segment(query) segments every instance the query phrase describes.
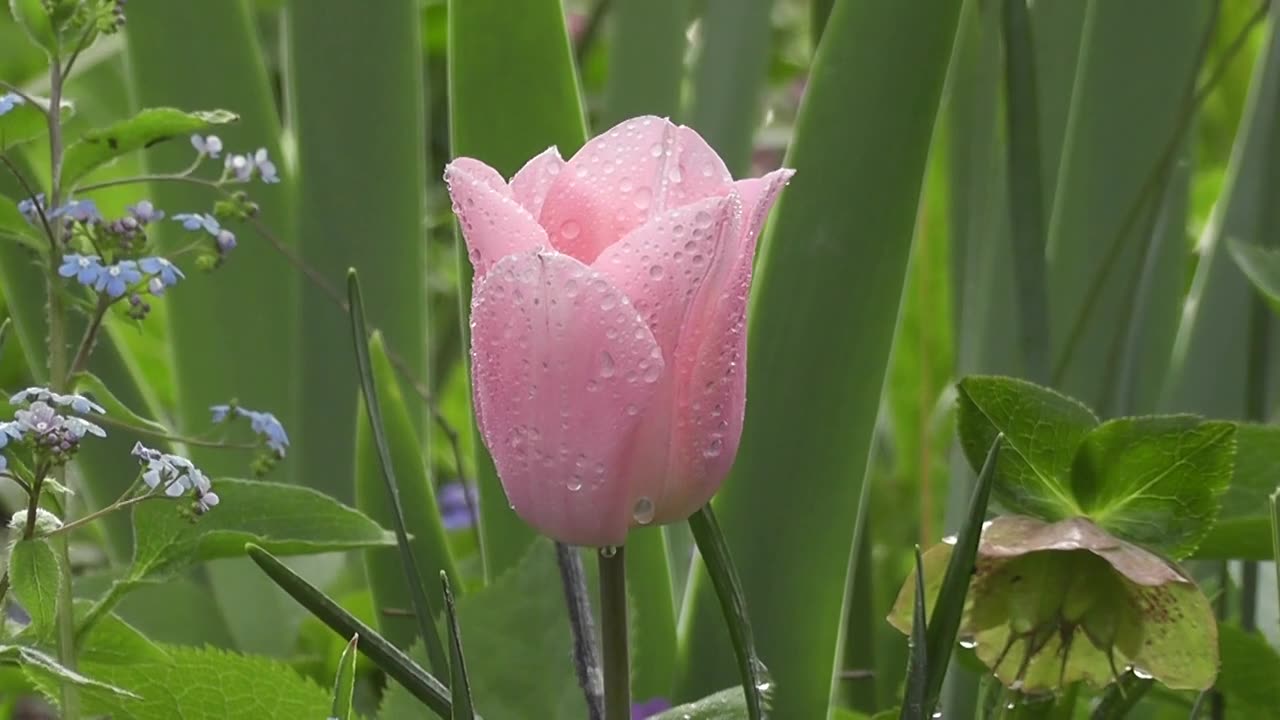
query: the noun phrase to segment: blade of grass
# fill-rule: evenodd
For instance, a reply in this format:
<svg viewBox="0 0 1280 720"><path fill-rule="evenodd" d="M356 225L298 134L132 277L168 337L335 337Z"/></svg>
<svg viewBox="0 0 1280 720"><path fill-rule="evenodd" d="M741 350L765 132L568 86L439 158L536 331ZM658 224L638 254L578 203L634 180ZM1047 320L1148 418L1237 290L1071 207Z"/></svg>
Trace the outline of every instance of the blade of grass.
<svg viewBox="0 0 1280 720"><path fill-rule="evenodd" d="M1280 488L1269 497L1271 530L1272 534L1273 560L1274 565L1277 597L1280 597Z"/></svg>
<svg viewBox="0 0 1280 720"><path fill-rule="evenodd" d="M406 529L423 573L433 576L442 570L455 580L458 576L438 505L423 459L421 437L416 431L381 334L374 332L369 344L370 359L392 461ZM413 597L398 548L378 548L364 551L365 572L375 606L379 611L377 623L382 634L403 649L411 647L419 635L419 627L414 618L386 613L388 608L405 609L413 606ZM394 526L396 511L387 491L364 399L358 398L357 403L355 496L357 507L383 526ZM425 590L432 608L442 608L444 597L434 584Z"/></svg>
<svg viewBox="0 0 1280 720"><path fill-rule="evenodd" d="M770 19L774 0L707 0L700 23L701 49L694 66L691 96L692 105L687 109L685 122L701 134L720 155L735 178L749 171L755 131L762 115L762 96L771 54L772 29Z"/></svg>
<svg viewBox="0 0 1280 720"><path fill-rule="evenodd" d="M468 678L454 601L448 574L441 570L440 578L445 605L446 619L450 642L450 670L452 709L452 720L471 720L475 717L470 685Z"/></svg>
<svg viewBox="0 0 1280 720"><path fill-rule="evenodd" d="M674 666L677 653L675 610L666 540L662 527L634 528L627 539L627 579L633 631L630 639L633 696L640 700L657 697L670 698L674 679Z"/></svg>
<svg viewBox="0 0 1280 720"><path fill-rule="evenodd" d="M426 124L419 2L407 0L355 4L341 0L289 0L283 13L286 42L288 120L296 141L296 190L293 212L301 257L322 277L340 279L348 267L356 267L364 278L369 323L382 331L417 381L427 378L427 308L425 284L426 214ZM310 392L301 394L299 418L301 433L308 441L300 457L300 472L309 484L348 503L352 495L354 396L344 392ZM301 387L317 388L356 374L341 311L322 289L306 282L301 288ZM413 426L422 435L424 413L420 404L410 407Z"/></svg>
<svg viewBox="0 0 1280 720"><path fill-rule="evenodd" d="M560 0L450 0L449 5L449 34L448 51L450 128L452 155L479 158L509 178L529 159L554 144L566 158L581 146L586 136L582 104ZM475 444L482 552L486 578L490 581L519 562L533 538L533 532L511 511L487 450L480 441ZM462 347L468 347L471 271L459 237L457 257L460 292ZM520 123L511 123L513 113L519 113Z"/></svg>
<svg viewBox="0 0 1280 720"><path fill-rule="evenodd" d="M773 709L777 717L824 718L832 695L837 640L859 495L875 424L920 197L927 154L962 3L885 3L878 0L838 0L828 21L826 39L818 49L786 165L799 169L795 179L781 197L761 247L749 319L748 412L735 469L714 502L729 546L737 557L773 559L739 568L746 597L753 610L760 655L773 667L778 686ZM678 698L700 697L729 685L722 623L703 573L693 574L681 626ZM807 478L804 492L778 478ZM911 57L913 62L884 65L884 57ZM829 320L836 307L842 317L837 324Z"/></svg>
<svg viewBox="0 0 1280 720"><path fill-rule="evenodd" d="M766 695L772 685L767 669L758 657L743 589L727 543L710 504L689 519L689 525L720 604L724 623L731 639L750 720L763 720Z"/></svg>
<svg viewBox="0 0 1280 720"><path fill-rule="evenodd" d="M1026 0L1003 0L1003 34L1005 51L1006 123L1008 142L1008 182L1015 270L1013 274L1017 285L1018 335L1029 379L1043 383L1049 378L1048 302L1045 287L1045 259L1044 204L1041 182L1039 111L1031 26Z"/></svg>
<svg viewBox="0 0 1280 720"><path fill-rule="evenodd" d="M910 652L903 706L900 715L901 720L925 720L929 715L928 703L929 679L931 670L930 663L928 629L926 623L926 603L924 591L925 584L922 558L920 548L916 546L914 552L915 559L916 589L913 607L913 621L910 639Z"/></svg>
<svg viewBox="0 0 1280 720"><path fill-rule="evenodd" d="M252 544L246 544L246 553L273 582L327 626L344 637L357 635L362 639L357 649L381 669L443 719L450 718L451 703L449 690L403 652L343 608L317 588L295 573L266 550Z"/></svg>
<svg viewBox="0 0 1280 720"><path fill-rule="evenodd" d="M931 715L942 692L943 683L961 621L986 514L997 463L1003 442L1003 435L998 435L988 453L980 472L969 503L967 518L957 534L956 543L947 567L930 620L928 630L928 671L925 681L924 710L926 717ZM922 581L918 569L917 590L922 593Z"/></svg>
<svg viewBox="0 0 1280 720"><path fill-rule="evenodd" d="M609 72L606 86L605 109L602 127L610 127L628 118L648 114L669 117L676 116L679 111L686 47L686 30L690 19L689 0L615 0L607 21L610 31L609 47Z"/></svg>
<svg viewBox="0 0 1280 720"><path fill-rule="evenodd" d="M419 631L427 650L432 669L440 674L449 668L444 649L435 625L435 613L427 597L412 545L407 533L400 493L386 432L369 350L369 342L359 281L355 269L348 272L348 290L352 335L362 393L390 504L403 569Z"/></svg>
<svg viewBox="0 0 1280 720"><path fill-rule="evenodd" d="M356 664L359 635L355 633L340 656L333 694L333 702L330 720L351 720L353 712L354 689L356 677Z"/></svg>
<svg viewBox="0 0 1280 720"><path fill-rule="evenodd" d="M834 6L835 0L811 0L810 9L810 27L811 45L815 48L819 45L824 30L831 11Z"/></svg>

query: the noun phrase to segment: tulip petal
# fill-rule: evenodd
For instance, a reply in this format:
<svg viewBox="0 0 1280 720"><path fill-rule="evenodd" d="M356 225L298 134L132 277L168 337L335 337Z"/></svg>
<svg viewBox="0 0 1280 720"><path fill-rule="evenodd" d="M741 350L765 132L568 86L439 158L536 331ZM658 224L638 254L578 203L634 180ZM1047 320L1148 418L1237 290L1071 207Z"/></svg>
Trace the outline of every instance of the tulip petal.
<svg viewBox="0 0 1280 720"><path fill-rule="evenodd" d="M472 341L474 398L484 418L483 435L511 503L524 520L541 532L565 543L599 546L621 544L630 525L633 501L626 466L634 430L655 396L664 365L655 339L628 299L602 275L565 254L536 252L504 258L477 284L472 307Z"/></svg>
<svg viewBox="0 0 1280 720"><path fill-rule="evenodd" d="M510 189L500 175L487 165L469 158L458 158L446 167L444 176L452 199L454 212L460 223L477 280L485 275L493 265L506 256L525 253L548 246L546 234L530 213L515 200Z"/></svg>
<svg viewBox="0 0 1280 720"><path fill-rule="evenodd" d="M727 196L732 183L723 164L706 143L691 130L677 126L664 119L651 116L631 119L590 140L552 181L539 217L554 247L590 265L607 248L638 227L671 208L713 196Z"/></svg>
<svg viewBox="0 0 1280 720"><path fill-rule="evenodd" d="M510 186L515 199L535 218L539 217L552 182L565 165L557 147L552 146L526 163L511 180Z"/></svg>

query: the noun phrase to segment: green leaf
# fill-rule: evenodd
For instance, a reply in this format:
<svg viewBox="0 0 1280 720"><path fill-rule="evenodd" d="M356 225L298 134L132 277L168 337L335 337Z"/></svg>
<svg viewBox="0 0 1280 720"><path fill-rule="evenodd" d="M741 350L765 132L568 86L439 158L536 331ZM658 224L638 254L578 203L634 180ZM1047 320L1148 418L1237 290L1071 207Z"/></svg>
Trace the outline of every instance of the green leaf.
<svg viewBox="0 0 1280 720"><path fill-rule="evenodd" d="M8 334L12 323L10 318L5 317L3 321L0 321L0 356L2 356L5 345L8 338Z"/></svg>
<svg viewBox="0 0 1280 720"><path fill-rule="evenodd" d="M554 144L566 158L586 141L583 107L560 0L450 0L448 7L448 57L451 152L454 157L469 156L483 161L509 178L527 161ZM517 516L508 503L490 457L482 442L474 442L485 579L492 580L519 562L535 535ZM470 305L471 270L459 235L457 257L458 263L461 347L469 344L469 325L464 314ZM518 125L508 122L514 111L520 118Z"/></svg>
<svg viewBox="0 0 1280 720"><path fill-rule="evenodd" d="M42 48L52 57L56 57L58 50L58 34L55 29L49 13L42 0L10 0L9 5L13 18L35 44Z"/></svg>
<svg viewBox="0 0 1280 720"><path fill-rule="evenodd" d="M674 707L653 717L652 720L738 720L748 715L746 698L741 688L729 688L691 703Z"/></svg>
<svg viewBox="0 0 1280 720"><path fill-rule="evenodd" d="M116 397L101 379L89 372L81 372L74 377L72 384L77 393L89 395L105 409L108 417L131 428L142 432L164 436L169 435L169 430L159 423L143 417L132 410Z"/></svg>
<svg viewBox="0 0 1280 720"><path fill-rule="evenodd" d="M135 548L130 580L156 580L164 578L192 564L218 558L243 556L245 543L253 542L281 555L313 554L392 544L393 537L366 516L306 487L266 482L224 478L213 481L221 502L216 511L202 516L194 522L180 513L174 502L155 500L141 503L134 508Z"/></svg>
<svg viewBox="0 0 1280 720"><path fill-rule="evenodd" d="M378 709L377 720L420 720L422 716L423 703L406 689L401 683L388 683L383 693L381 703ZM420 666L425 666L427 662L425 651L420 640L410 648L408 652L409 657Z"/></svg>
<svg viewBox="0 0 1280 720"><path fill-rule="evenodd" d="M757 653L752 628L740 579L729 549L711 506L706 505L689 519L689 525L720 604L724 622L732 642L741 684L750 720L763 720L765 706L764 695L772 686L767 670Z"/></svg>
<svg viewBox="0 0 1280 720"><path fill-rule="evenodd" d="M450 666L452 710L452 720L474 720L473 703L454 600L450 587L448 575L441 570L440 577L445 601L446 621L450 642Z"/></svg>
<svg viewBox="0 0 1280 720"><path fill-rule="evenodd" d="M1072 487L1086 514L1104 528L1143 545L1158 548L1175 558L1184 558L1193 551L1212 526L1219 509L1218 497L1226 490L1232 474L1236 445L1234 424L1218 422L1204 422L1192 415L1139 418L1123 418L1106 422L1085 437L1073 465Z"/></svg>
<svg viewBox="0 0 1280 720"><path fill-rule="evenodd" d="M97 677L136 692L140 699L121 698L91 689L81 694L86 711L111 715L119 720L226 720L230 718L252 718L266 720L288 720L329 717L331 703L327 692L286 665L270 658L238 654L207 647L161 646L163 657L134 662L84 662L83 667Z"/></svg>
<svg viewBox="0 0 1280 720"><path fill-rule="evenodd" d="M122 698L134 698L139 697L128 689L124 689L110 679L98 679L101 675L95 672L101 668L94 667L84 668L89 675L67 668L54 658L35 648L11 646L0 646L0 656L14 657L28 674L43 681L49 682L54 686L66 683L70 683L86 691L118 700Z"/></svg>
<svg viewBox="0 0 1280 720"><path fill-rule="evenodd" d="M962 2L924 3L838 0L813 63L785 165L800 170L779 200L760 246L749 318L747 418L733 471L713 501L730 548L737 559L772 558L769 563L749 562L739 568L761 658L770 663L777 685L773 714L780 718L824 718L830 704L845 591L845 576L855 535L856 510L878 414L935 121ZM682 619L676 697L701 697L736 681L717 599L702 572L693 575ZM798 502L795 487L778 479L806 478L806 491L821 502ZM885 63L884 58L911 58L910 62ZM832 323L833 308L840 308L839 322Z"/></svg>
<svg viewBox="0 0 1280 720"><path fill-rule="evenodd" d="M388 675L443 719L450 714L450 699L448 690L407 655L286 566L263 548L250 544L245 547L246 554L282 589L320 620L343 637L358 635L363 639L357 649Z"/></svg>
<svg viewBox="0 0 1280 720"><path fill-rule="evenodd" d="M970 583L1003 442L1003 436L998 435L992 445L982 466L970 500L967 516L957 535L955 544L939 589L935 606L929 616L927 643L927 676L925 681L923 714L927 717L931 716L940 696L952 652L961 623ZM923 564L917 549L917 584L923 591Z"/></svg>
<svg viewBox="0 0 1280 720"><path fill-rule="evenodd" d="M633 697L638 698L671 697L675 659L677 652L677 628L665 527L651 527L632 528L626 542L626 562L628 602L632 625L630 642Z"/></svg>
<svg viewBox="0 0 1280 720"><path fill-rule="evenodd" d="M1256 290L1262 294L1275 309L1280 312L1280 249L1265 247L1248 243L1234 237L1230 237L1226 239L1228 248L1236 264Z"/></svg>
<svg viewBox="0 0 1280 720"><path fill-rule="evenodd" d="M928 710L927 701L930 668L929 663L929 646L926 619L927 614L926 607L924 564L921 552L917 545L914 552L915 560L915 590L912 606L913 607L909 658L903 704L900 716L901 720L923 720L931 714Z"/></svg>
<svg viewBox="0 0 1280 720"><path fill-rule="evenodd" d="M42 253L46 252L48 248L48 240L30 224L18 209L16 204L6 197L0 196L0 237L10 238L37 252ZM0 133L3 127L3 117L0 117Z"/></svg>
<svg viewBox="0 0 1280 720"><path fill-rule="evenodd" d="M50 99L29 94L27 95L38 104L33 104L25 100L0 117L0 150L6 150L20 144L47 135L48 125L45 111L50 105ZM64 100L60 103L62 119L64 120L73 113L74 107L71 102Z"/></svg>
<svg viewBox="0 0 1280 720"><path fill-rule="evenodd" d="M540 538L533 544L519 564L482 589L459 599L457 616L467 647L468 672L478 712L490 720L523 720L527 718L579 717L585 713L585 701L576 680L572 660L571 635L552 542ZM537 673L527 671L536 667Z"/></svg>
<svg viewBox="0 0 1280 720"><path fill-rule="evenodd" d="M359 635L354 634L342 653L339 663L339 669L334 683L332 707L329 720L351 720L353 716L353 700L355 688L357 653Z"/></svg>
<svg viewBox="0 0 1280 720"><path fill-rule="evenodd" d="M1233 625L1222 624L1219 628L1220 656L1223 662L1215 688L1225 695L1232 714L1252 718L1280 718L1280 686L1274 679L1280 676L1280 655L1261 634L1245 631Z"/></svg>
<svg viewBox="0 0 1280 720"><path fill-rule="evenodd" d="M214 126L237 121L240 116L225 110L185 112L174 108L147 108L132 117L104 128L89 131L67 148L63 165L62 181L66 187L74 187L75 183L93 170L125 154L150 147L174 138L185 138Z"/></svg>
<svg viewBox="0 0 1280 720"><path fill-rule="evenodd" d="M987 376L971 376L959 382L958 429L960 441L971 466L977 471L997 435L1003 432L1006 446L997 468L993 493L997 502L1008 511L1050 519L1058 519L1079 514L1079 509L1070 489L1071 467L1077 448L1098 422L1093 413L1081 404L1052 390L1022 380Z"/></svg>
<svg viewBox="0 0 1280 720"><path fill-rule="evenodd" d="M679 112L687 40L686 31L690 18L689 0L615 0L606 17L611 30L608 46L609 60L603 126L609 127L632 117L643 115L676 116Z"/></svg>
<svg viewBox="0 0 1280 720"><path fill-rule="evenodd" d="M1220 500L1221 508L1216 521L1194 552L1196 558L1268 560L1272 558L1268 498L1280 482L1280 427L1243 423L1236 426L1236 449L1232 479Z"/></svg>
<svg viewBox="0 0 1280 720"><path fill-rule="evenodd" d="M402 396L381 335L375 332L369 343L369 356L388 444L406 530L409 535L414 557L425 577L434 577L443 570L455 581L458 575L443 526L437 501L424 463L420 435L413 425L408 407ZM397 509L390 499L364 402L362 397L357 403L357 425L355 429L355 494L357 507L381 524L395 527ZM414 603L399 548L375 548L364 552L365 570L375 605L379 608L411 609ZM399 647L410 647L420 632L415 618L379 612L377 624L382 634ZM433 582L426 590L430 608L443 608L443 594Z"/></svg>
<svg viewBox="0 0 1280 720"><path fill-rule="evenodd" d="M30 616L37 637L44 638L50 637L56 623L58 586L61 566L57 555L47 539L22 539L14 544L11 552L8 571L15 597Z"/></svg>
<svg viewBox="0 0 1280 720"><path fill-rule="evenodd" d="M390 507L402 568L420 635L426 644L432 669L442 674L448 667L445 651L435 625L436 614L427 595L407 529L394 462L391 452L370 354L370 345L360 287L356 271L348 270L348 297L352 334L363 401L368 410L367 414L380 469Z"/></svg>
<svg viewBox="0 0 1280 720"><path fill-rule="evenodd" d="M323 278L341 278L350 266L375 281L363 287L371 327L381 330L414 381L427 381L428 328L437 326L429 316L426 277L439 275L441 268L424 264L437 256L427 252L428 174L439 174L428 154L429 129L427 87L438 79L424 77L421 4L410 2L351 3L289 0L283 13L288 82L283 84L296 151L297 202L293 206L301 259ZM352 435L356 431L355 394L346 392L301 394L300 435L309 439L299 461L309 484L341 500L352 500L351 478L331 469L353 467ZM302 286L300 387L314 387L355 376L355 364L340 306L323 289L309 282ZM421 436L426 404L413 396L409 416ZM370 117L378 117L378 131L352 132ZM357 177L378 178L378 182L352 182ZM428 562L422 569L427 578L435 575Z"/></svg>

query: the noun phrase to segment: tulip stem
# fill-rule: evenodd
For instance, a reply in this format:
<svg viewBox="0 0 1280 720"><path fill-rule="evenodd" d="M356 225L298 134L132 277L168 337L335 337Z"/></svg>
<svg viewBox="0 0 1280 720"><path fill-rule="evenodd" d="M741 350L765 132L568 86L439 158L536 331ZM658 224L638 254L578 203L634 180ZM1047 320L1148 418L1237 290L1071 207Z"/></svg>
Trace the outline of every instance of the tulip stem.
<svg viewBox="0 0 1280 720"><path fill-rule="evenodd" d="M577 678L586 700L589 720L603 720L603 694L600 662L595 629L582 560L577 549L556 541L555 546L573 639L574 659Z"/></svg>
<svg viewBox="0 0 1280 720"><path fill-rule="evenodd" d="M630 677L628 639L628 626L624 548L620 546L600 549L599 566L601 617L603 643L605 698L605 720L630 720Z"/></svg>

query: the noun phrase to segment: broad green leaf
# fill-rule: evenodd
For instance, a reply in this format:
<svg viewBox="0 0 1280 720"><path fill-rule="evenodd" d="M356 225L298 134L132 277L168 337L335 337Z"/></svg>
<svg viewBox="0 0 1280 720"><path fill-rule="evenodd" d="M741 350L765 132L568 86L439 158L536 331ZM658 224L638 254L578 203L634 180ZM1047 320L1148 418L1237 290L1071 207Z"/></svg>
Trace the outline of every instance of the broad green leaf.
<svg viewBox="0 0 1280 720"><path fill-rule="evenodd" d="M1122 418L1104 423L1087 435L1074 461L1071 486L1086 515L1106 529L1141 544L1160 549L1176 559L1190 554L1211 528L1218 513L1219 499L1231 480L1236 446L1235 424L1203 421L1191 415L1138 418Z"/></svg>
<svg viewBox="0 0 1280 720"><path fill-rule="evenodd" d="M730 688L690 703L674 707L653 717L652 720L739 720L747 715L747 704L741 688Z"/></svg>
<svg viewBox="0 0 1280 720"><path fill-rule="evenodd" d="M777 685L773 714L781 718L822 718L829 709L845 590L844 577L855 535L856 510L876 420L945 72L951 57L961 3L887 3L876 0L837 0L811 70L785 165L798 171L790 186L782 193L760 247L749 318L747 416L735 467L714 503L734 558L772 557L771 563L746 562L739 570L753 622L759 654L771 665ZM676 697L700 697L735 683L722 617L705 573L698 571L692 578L682 620ZM806 477L806 501L782 477ZM889 58L911 58L910 62L884 63ZM839 323L830 321L839 307Z"/></svg>
<svg viewBox="0 0 1280 720"><path fill-rule="evenodd" d="M1237 558L1255 560L1272 559L1268 498L1280 485L1280 427L1251 424L1239 424L1236 429L1236 450L1231 481L1221 499L1221 508L1216 521L1195 551L1195 558Z"/></svg>
<svg viewBox="0 0 1280 720"><path fill-rule="evenodd" d="M9 0L9 7L14 19L34 43L49 53L51 57L56 56L58 45L58 34L55 29L49 12L42 0Z"/></svg>
<svg viewBox="0 0 1280 720"><path fill-rule="evenodd" d="M433 578L443 571L456 581L458 575L448 544L435 495L424 463L420 436L412 423L409 410L402 396L381 335L375 333L369 344L369 352L390 453L407 532L423 577ZM355 494L357 507L384 526L396 526L395 509L390 501L363 399L358 401L355 434ZM365 572L377 608L413 608L413 601L398 547L370 549L364 553ZM408 648L420 633L415 618L378 612L377 625L381 633L399 647ZM443 608L443 596L437 583L430 582L426 589L431 608Z"/></svg>
<svg viewBox="0 0 1280 720"><path fill-rule="evenodd" d="M527 718L577 717L584 713L585 701L575 679L571 650L571 636L552 544L541 538L531 546L522 562L483 588L458 600L458 621L466 643L468 672L478 713L488 720L523 720ZM539 668L535 674L529 668Z"/></svg>
<svg viewBox="0 0 1280 720"><path fill-rule="evenodd" d="M448 54L451 155L478 158L509 178L529 159L554 144L565 158L575 152L586 140L582 103L560 0L450 0ZM509 506L490 457L482 442L474 442L483 555L486 578L491 581L519 562L535 536ZM462 348L469 344L469 327L465 315L470 303L471 271L459 236L457 254ZM513 112L521 121L512 125Z"/></svg>
<svg viewBox="0 0 1280 720"><path fill-rule="evenodd" d="M610 8L607 20L611 31L608 45L609 65L602 126L610 127L629 118L642 115L675 116L679 114L686 48L686 30L691 16L689 0L619 0Z"/></svg>
<svg viewBox="0 0 1280 720"><path fill-rule="evenodd" d="M50 637L56 621L58 587L61 567L57 554L47 539L35 538L14 543L10 556L8 571L15 597L30 616L37 637L44 638Z"/></svg>
<svg viewBox="0 0 1280 720"><path fill-rule="evenodd" d="M118 700L136 698L136 694L110 680L91 676L96 674L97 667L81 668L84 673L68 668L57 660L44 652L29 646L0 646L0 656L7 656L16 660L30 677L51 683L51 687L62 684L70 683L85 691Z"/></svg>
<svg viewBox="0 0 1280 720"><path fill-rule="evenodd" d="M360 3L290 0L283 11L288 81L283 85L296 149L297 200L293 207L301 258L321 277L339 279L352 266L370 280L364 287L370 326L381 331L414 382L426 383L429 317L425 277L439 269L427 266L427 175L438 175L434 159L428 157L427 89L423 74L421 3L402 1ZM354 497L350 477L335 468L354 468L355 394L343 392L302 393L299 433L310 440L298 461L309 484L347 503ZM318 387L355 378L355 362L340 306L315 282L302 285L300 387ZM421 436L426 403L410 395L409 416ZM371 116L377 118L377 131L360 130ZM422 570L430 579L436 572L425 564Z"/></svg>
<svg viewBox="0 0 1280 720"><path fill-rule="evenodd" d="M674 678L674 663L677 652L676 637L676 621L665 527L632 528L628 536L626 547L626 561L629 607L632 631L630 641L632 682L632 693L635 698L670 697Z"/></svg>
<svg viewBox="0 0 1280 720"><path fill-rule="evenodd" d="M143 417L125 405L107 386L101 379L89 372L81 372L73 378L72 384L77 393L89 395L105 409L109 418L143 432L164 436L169 434L169 430L161 424Z"/></svg>
<svg viewBox="0 0 1280 720"><path fill-rule="evenodd" d="M415 697L399 683L388 683L383 693L381 702L376 716L377 720L419 720L422 715L423 703ZM408 650L409 656L421 666L426 666L427 660L422 643L418 642Z"/></svg>
<svg viewBox="0 0 1280 720"><path fill-rule="evenodd" d="M162 107L143 110L132 117L107 127L87 132L67 148L63 166L62 180L65 186L74 187L75 183L91 171L125 154L150 147L175 138L185 138L215 126L237 121L239 117L234 113L224 110L186 112L173 108Z"/></svg>
<svg viewBox="0 0 1280 720"><path fill-rule="evenodd" d="M339 664L339 670L335 680L332 698L332 707L329 720L351 720L353 712L353 701L356 677L357 647L360 635L354 635L343 652Z"/></svg>
<svg viewBox="0 0 1280 720"><path fill-rule="evenodd" d="M82 693L85 710L108 714L119 720L227 720L231 718L252 718L264 720L294 720L329 717L331 702L327 692L286 665L270 658L237 654L212 648L191 648L180 646L159 646L164 656L136 662L84 662L81 667L105 681L134 691L141 699L122 698L89 689Z"/></svg>
<svg viewBox="0 0 1280 720"><path fill-rule="evenodd" d="M702 38L701 47L692 72L691 106L686 114L685 123L699 132L722 157L731 173L738 177L749 171L755 133L761 119L763 92L771 54L772 35L771 16L774 0L710 0L706 3L701 23Z"/></svg>
<svg viewBox="0 0 1280 720"><path fill-rule="evenodd" d="M42 253L46 252L49 246L48 241L41 232L36 230L19 211L16 204L7 197L0 196L0 239L8 239L16 241L32 250ZM0 116L0 123L4 120Z"/></svg>
<svg viewBox="0 0 1280 720"><path fill-rule="evenodd" d="M281 555L311 554L394 544L394 537L365 515L309 488L267 482L222 478L212 484L221 501L216 509L193 522L179 512L178 501L155 500L142 503L134 507L135 549L130 578L136 580L155 580L164 578L192 564L216 558L238 557L244 554L244 543L253 542Z"/></svg>
<svg viewBox="0 0 1280 720"><path fill-rule="evenodd" d="M1007 510L1053 520L1080 514L1070 487L1072 461L1079 446L1098 421L1090 410L1078 402L1047 388L1011 378L972 376L959 382L958 429L961 444L972 467L977 471L998 434L1005 435L1005 450L999 460L993 493L997 502Z"/></svg>
<svg viewBox="0 0 1280 720"><path fill-rule="evenodd" d="M463 647L453 595L451 591L448 576L445 572L441 570L440 577L445 603L445 621L450 642L450 665L452 712L452 720L474 720L473 702L467 671Z"/></svg>
<svg viewBox="0 0 1280 720"><path fill-rule="evenodd" d="M764 696L772 687L767 669L758 657L751 623L739 575L723 533L709 504L689 519L689 526L721 607L725 626L731 639L749 719L762 720L765 706Z"/></svg>
<svg viewBox="0 0 1280 720"><path fill-rule="evenodd" d="M450 699L448 689L430 675L416 662L346 610L262 548L249 543L244 550L267 576L295 600L342 637L358 635L363 639L357 649L442 719L450 713Z"/></svg>
<svg viewBox="0 0 1280 720"><path fill-rule="evenodd" d="M1227 242L1228 248L1236 264L1252 284L1254 288L1264 296L1273 307L1280 311L1280 250L1247 243L1235 237L1228 237Z"/></svg>
<svg viewBox="0 0 1280 720"><path fill-rule="evenodd" d="M1247 632L1233 625L1223 624L1219 628L1220 655L1223 662L1216 688L1226 696L1233 715L1237 713L1242 717L1259 718L1280 718L1280 685L1273 680L1280 675L1280 655L1262 634Z"/></svg>
<svg viewBox="0 0 1280 720"><path fill-rule="evenodd" d="M45 112L50 105L50 99L27 94L39 105L22 100L21 104L16 105L8 112L0 116L0 150L6 150L20 144L47 135L48 127ZM74 107L71 102L64 100L60 103L63 121L73 112ZM0 91L0 96L6 94Z"/></svg>

